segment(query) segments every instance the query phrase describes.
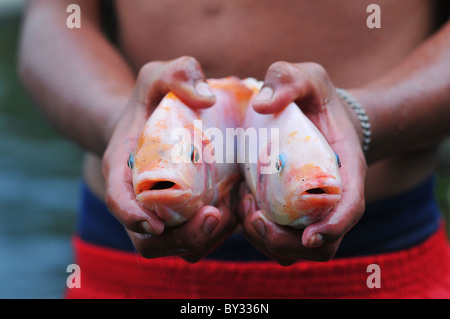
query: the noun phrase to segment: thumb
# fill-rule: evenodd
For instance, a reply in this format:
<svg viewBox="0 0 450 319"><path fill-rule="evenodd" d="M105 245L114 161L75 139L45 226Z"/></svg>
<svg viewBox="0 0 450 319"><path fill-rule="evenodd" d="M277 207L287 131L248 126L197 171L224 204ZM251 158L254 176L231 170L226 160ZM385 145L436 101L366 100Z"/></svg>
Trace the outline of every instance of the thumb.
<svg viewBox="0 0 450 319"><path fill-rule="evenodd" d="M177 59L163 62L159 61L150 62L140 69L136 86L136 90L137 98L139 102L150 107L155 107L167 93L172 92L188 106L194 108L206 108L212 106L215 102L215 96L207 82L199 62L194 57L182 57Z"/></svg>
<svg viewBox="0 0 450 319"><path fill-rule="evenodd" d="M313 63L304 63L294 64L286 62L276 62L270 66L265 76L264 85L259 93L254 99L252 103L256 112L264 114L279 112L292 102L296 102L302 110L315 113L319 112L327 99L329 92L329 80L325 70L320 65Z"/></svg>

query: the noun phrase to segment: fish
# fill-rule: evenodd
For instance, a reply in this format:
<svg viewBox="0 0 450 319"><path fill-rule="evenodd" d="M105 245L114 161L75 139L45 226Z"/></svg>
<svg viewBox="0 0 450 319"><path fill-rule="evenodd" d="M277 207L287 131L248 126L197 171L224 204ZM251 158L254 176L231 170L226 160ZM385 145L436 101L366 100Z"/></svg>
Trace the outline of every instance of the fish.
<svg viewBox="0 0 450 319"><path fill-rule="evenodd" d="M147 121L134 151L130 154L128 165L132 170L133 186L137 201L144 207L156 213L164 222L166 226L175 226L186 222L204 205L217 205L239 183L244 180L263 214L277 224L302 228L326 216L341 198L342 186L339 171L340 161L321 133L294 102L275 114L259 114L252 108L252 101L264 83L253 78L241 79L231 76L207 81L216 97L216 103L208 109L192 109L171 92L164 97Z"/></svg>
<svg viewBox="0 0 450 319"><path fill-rule="evenodd" d="M183 103L173 92L169 92L161 101L147 120L134 150L128 160L128 165L132 170L133 188L138 202L147 209L156 213L168 227L179 225L187 221L204 205L217 205L230 191L242 177L237 161L225 161L226 145L223 139L227 128L239 126L243 119L252 92L236 76L219 79L211 79L207 81L216 98L215 104L208 109L194 109Z"/></svg>
<svg viewBox="0 0 450 319"><path fill-rule="evenodd" d="M342 193L342 184L339 170L341 165L338 155L332 149L322 134L301 110L296 103L292 102L281 111L271 114L259 114L252 107L248 107L242 125L246 129L252 128L256 130L265 129L275 133L258 134L258 141L253 150L249 150L249 144L242 139L238 140L241 153L239 160L247 184L259 208L265 216L275 223L301 229L325 217L341 199ZM253 93L252 100L260 90L264 83L253 78L247 78L242 81Z"/></svg>

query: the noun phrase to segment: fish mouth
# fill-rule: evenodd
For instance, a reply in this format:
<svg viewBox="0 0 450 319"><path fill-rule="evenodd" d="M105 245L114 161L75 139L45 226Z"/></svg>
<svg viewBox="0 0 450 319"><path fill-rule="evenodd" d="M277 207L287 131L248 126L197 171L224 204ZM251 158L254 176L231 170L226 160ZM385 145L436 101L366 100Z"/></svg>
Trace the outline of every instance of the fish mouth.
<svg viewBox="0 0 450 319"><path fill-rule="evenodd" d="M333 178L318 178L320 179L310 180L305 182L297 189L296 194L295 207L303 213L290 223L289 225L297 228L303 228L321 219L327 215L341 199L342 193L342 186L341 182Z"/></svg>
<svg viewBox="0 0 450 319"><path fill-rule="evenodd" d="M159 181L145 181L141 182L138 186L138 194L139 194L145 191L164 190L173 189L171 190L178 189L179 189L179 187L175 182L167 180L161 180Z"/></svg>
<svg viewBox="0 0 450 319"><path fill-rule="evenodd" d="M146 172L139 176L134 183L134 188L137 201L145 208L156 213L164 222L165 226L174 226L185 222L187 218L184 211L190 200L192 195L192 191L184 181L176 175L165 172Z"/></svg>
<svg viewBox="0 0 450 319"><path fill-rule="evenodd" d="M164 202L174 200L180 197L184 197L190 193L190 189L184 181L176 175L158 172L147 172L140 175L134 183L134 188L136 196L139 201L146 199L146 201L153 200L163 201Z"/></svg>
<svg viewBox="0 0 450 319"><path fill-rule="evenodd" d="M328 196L326 197L334 198L341 197L342 191L342 186L341 182L334 178L321 178L317 179L311 180L305 182L301 184L297 190L297 196L304 198L323 197Z"/></svg>

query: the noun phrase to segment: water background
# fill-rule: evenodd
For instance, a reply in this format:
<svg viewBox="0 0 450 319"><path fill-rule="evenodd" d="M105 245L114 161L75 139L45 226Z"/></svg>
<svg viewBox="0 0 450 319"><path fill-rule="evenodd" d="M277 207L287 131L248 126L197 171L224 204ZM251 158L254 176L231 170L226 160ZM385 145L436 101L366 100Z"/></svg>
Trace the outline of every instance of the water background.
<svg viewBox="0 0 450 319"><path fill-rule="evenodd" d="M81 150L75 145L59 136L48 126L33 106L16 75L16 53L20 21L20 5L23 1L0 0L4 4L8 2L13 5L12 10L6 10L0 4L0 298L62 298L68 274L65 269L73 262L71 239L75 228L79 180L81 171ZM442 148L437 190L436 194L443 211L448 217L450 210L450 145Z"/></svg>

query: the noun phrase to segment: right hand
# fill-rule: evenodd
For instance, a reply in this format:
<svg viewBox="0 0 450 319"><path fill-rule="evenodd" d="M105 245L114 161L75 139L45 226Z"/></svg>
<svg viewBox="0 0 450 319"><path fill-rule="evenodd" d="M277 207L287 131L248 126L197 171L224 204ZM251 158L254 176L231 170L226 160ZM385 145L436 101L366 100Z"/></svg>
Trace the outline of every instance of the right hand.
<svg viewBox="0 0 450 319"><path fill-rule="evenodd" d="M128 156L134 149L145 124L148 118L166 94L171 91L177 95L185 104L193 108L206 108L212 106L215 101L215 97L206 82L204 74L198 61L190 57L182 57L171 61L148 63L140 69L134 91L126 107L116 123L103 158L103 173L106 183L106 193L105 200L109 210L125 227L138 253L147 258L152 258L166 256L179 256L188 261L193 262L200 260L212 249L224 240L235 228L237 224L236 219L229 209L229 197L216 206L204 206L188 221L182 225L174 227L164 227L163 221L153 212L145 209L137 202L133 188L131 172L127 165Z"/></svg>

